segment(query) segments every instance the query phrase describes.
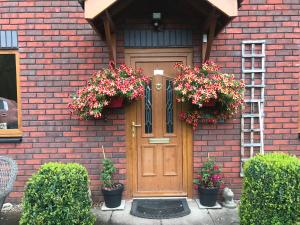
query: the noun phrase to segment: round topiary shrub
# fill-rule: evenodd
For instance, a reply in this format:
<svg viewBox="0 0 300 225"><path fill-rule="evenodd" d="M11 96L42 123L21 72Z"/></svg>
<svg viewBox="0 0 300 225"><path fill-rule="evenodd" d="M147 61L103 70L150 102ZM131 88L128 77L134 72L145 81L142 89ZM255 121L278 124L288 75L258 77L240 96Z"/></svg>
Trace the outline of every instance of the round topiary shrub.
<svg viewBox="0 0 300 225"><path fill-rule="evenodd" d="M240 208L239 212L241 221L241 225L293 225L300 224L300 160L295 157L280 153L271 153L273 154L259 155L249 160L245 163L244 170L243 192L242 192Z"/></svg>
<svg viewBox="0 0 300 225"><path fill-rule="evenodd" d="M90 210L91 206L91 201L89 196L88 177L87 170L81 165L73 163L69 164L55 163L49 163L42 166L39 171L30 178L27 184L22 204L23 208L22 216L20 221L20 225L93 225L95 222L95 218Z"/></svg>

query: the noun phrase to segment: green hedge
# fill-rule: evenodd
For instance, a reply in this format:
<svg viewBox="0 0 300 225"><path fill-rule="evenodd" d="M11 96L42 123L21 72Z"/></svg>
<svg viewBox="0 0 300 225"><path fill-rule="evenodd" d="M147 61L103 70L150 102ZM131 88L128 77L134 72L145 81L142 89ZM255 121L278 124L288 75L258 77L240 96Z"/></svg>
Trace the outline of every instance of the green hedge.
<svg viewBox="0 0 300 225"><path fill-rule="evenodd" d="M91 201L89 196L88 179L88 174L86 169L81 165L73 163L69 164L53 163L49 163L42 166L38 172L31 177L27 184L22 204L23 204L23 213L20 221L20 225L93 225L95 222L95 218L90 211L91 205Z"/></svg>
<svg viewBox="0 0 300 225"><path fill-rule="evenodd" d="M259 155L249 160L245 163L244 170L245 177L243 183L243 189L239 213L240 213L241 225L293 225L300 224L300 160L295 157L280 153L271 153L273 154Z"/></svg>

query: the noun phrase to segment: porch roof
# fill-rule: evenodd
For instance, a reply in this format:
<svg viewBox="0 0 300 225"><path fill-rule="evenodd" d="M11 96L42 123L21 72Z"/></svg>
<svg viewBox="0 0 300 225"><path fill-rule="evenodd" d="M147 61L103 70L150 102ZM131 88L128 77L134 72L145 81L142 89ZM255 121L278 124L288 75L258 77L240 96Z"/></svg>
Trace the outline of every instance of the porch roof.
<svg viewBox="0 0 300 225"><path fill-rule="evenodd" d="M107 42L109 49L110 59L116 61L116 35L118 28L123 27L126 20L131 19L135 16L140 19L158 10L158 12L163 11L163 15L166 14L169 16L173 13L173 20L174 17L189 26L193 24L194 28L198 29L200 34L207 34L207 43L205 48L205 58L203 55L202 60L205 61L209 59L212 44L214 39L232 19L238 15L238 10L243 0L170 0L89 0L78 0L84 9L85 17L91 25Z"/></svg>
<svg viewBox="0 0 300 225"><path fill-rule="evenodd" d="M102 13L107 9L112 6L117 2L121 0L79 0L80 4L81 3L85 10L85 18L89 20L92 20ZM242 0L203 0L201 1L206 1L229 17L236 17L238 14L238 8Z"/></svg>

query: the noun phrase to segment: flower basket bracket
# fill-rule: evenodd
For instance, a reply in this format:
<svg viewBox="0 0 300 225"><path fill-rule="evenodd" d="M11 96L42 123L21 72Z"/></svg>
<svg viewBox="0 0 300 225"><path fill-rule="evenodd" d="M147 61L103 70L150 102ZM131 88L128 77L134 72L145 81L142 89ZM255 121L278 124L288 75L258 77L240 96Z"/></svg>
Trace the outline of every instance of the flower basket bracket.
<svg viewBox="0 0 300 225"><path fill-rule="evenodd" d="M121 97L113 97L110 102L107 106L108 109L113 109L122 108L124 105L124 99Z"/></svg>

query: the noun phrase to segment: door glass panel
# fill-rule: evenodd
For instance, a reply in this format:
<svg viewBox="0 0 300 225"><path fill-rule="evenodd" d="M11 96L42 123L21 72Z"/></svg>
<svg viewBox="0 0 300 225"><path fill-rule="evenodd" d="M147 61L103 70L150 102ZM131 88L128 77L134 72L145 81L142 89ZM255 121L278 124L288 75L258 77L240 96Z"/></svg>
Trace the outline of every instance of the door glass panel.
<svg viewBox="0 0 300 225"><path fill-rule="evenodd" d="M145 88L145 133L147 134L152 133L152 83L150 82Z"/></svg>
<svg viewBox="0 0 300 225"><path fill-rule="evenodd" d="M173 125L174 127L173 120L173 84L171 80L167 80L166 83L166 125L167 133L173 133Z"/></svg>

